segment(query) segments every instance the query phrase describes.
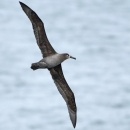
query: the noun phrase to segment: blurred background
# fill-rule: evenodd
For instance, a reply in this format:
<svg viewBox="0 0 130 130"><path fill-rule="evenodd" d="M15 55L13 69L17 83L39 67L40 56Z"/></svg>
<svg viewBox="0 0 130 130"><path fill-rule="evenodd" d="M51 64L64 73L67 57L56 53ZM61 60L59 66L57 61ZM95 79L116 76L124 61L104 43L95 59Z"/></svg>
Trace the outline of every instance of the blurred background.
<svg viewBox="0 0 130 130"><path fill-rule="evenodd" d="M35 1L29 0L23 0L23 2L33 9L43 21L45 26L46 32L50 42L57 52L62 53L67 52L78 59L75 61L70 59L64 62L62 66L66 80L73 91L74 92L78 110L77 123L76 129L79 130L130 130L130 42L130 0L111 0L107 1L101 0L67 0L63 1L59 0L54 1L50 0L39 0ZM42 57L41 53L37 45L33 32L32 26L27 16L26 16L17 0L1 0L0 3L0 130L61 130L73 130L73 127L71 123L66 105L55 85L48 70L42 70L32 71L30 68L31 63L39 61Z"/></svg>

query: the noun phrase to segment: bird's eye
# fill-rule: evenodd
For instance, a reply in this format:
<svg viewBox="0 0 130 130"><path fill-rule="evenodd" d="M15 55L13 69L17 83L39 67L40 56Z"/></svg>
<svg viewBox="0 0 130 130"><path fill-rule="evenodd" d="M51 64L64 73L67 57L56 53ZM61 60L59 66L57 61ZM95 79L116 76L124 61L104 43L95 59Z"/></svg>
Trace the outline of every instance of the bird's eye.
<svg viewBox="0 0 130 130"><path fill-rule="evenodd" d="M68 57L69 57L68 53L67 56Z"/></svg>

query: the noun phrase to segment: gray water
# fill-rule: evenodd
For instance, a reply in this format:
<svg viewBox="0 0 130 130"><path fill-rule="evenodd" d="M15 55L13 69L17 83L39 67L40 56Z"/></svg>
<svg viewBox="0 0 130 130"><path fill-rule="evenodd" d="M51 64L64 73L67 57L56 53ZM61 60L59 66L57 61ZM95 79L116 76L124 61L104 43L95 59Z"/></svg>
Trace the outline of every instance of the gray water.
<svg viewBox="0 0 130 130"><path fill-rule="evenodd" d="M76 130L130 130L130 42L130 0L111 0L107 1L101 0L67 0L63 1L59 0L54 1L50 0L28 1L22 0L37 13L44 22L48 38L55 50L60 53L67 52L78 59L75 61L70 59L64 62L62 66L66 80L73 91L75 95L78 111L78 116ZM42 58L40 51L36 43L31 24L29 20L22 10L17 0L1 0L0 3L0 130L73 130L66 105L58 91L50 75L48 70L42 70L32 71L30 68L31 63L38 61Z"/></svg>

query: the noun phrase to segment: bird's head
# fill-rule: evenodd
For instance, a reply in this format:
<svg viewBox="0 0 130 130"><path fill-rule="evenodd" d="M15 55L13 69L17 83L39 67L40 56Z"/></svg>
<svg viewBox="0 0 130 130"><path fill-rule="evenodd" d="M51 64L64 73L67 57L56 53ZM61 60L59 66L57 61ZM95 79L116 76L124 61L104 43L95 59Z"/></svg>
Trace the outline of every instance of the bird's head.
<svg viewBox="0 0 130 130"><path fill-rule="evenodd" d="M64 53L63 56L64 56L66 60L67 59L71 58L76 60L76 58L72 56L71 57L68 53Z"/></svg>

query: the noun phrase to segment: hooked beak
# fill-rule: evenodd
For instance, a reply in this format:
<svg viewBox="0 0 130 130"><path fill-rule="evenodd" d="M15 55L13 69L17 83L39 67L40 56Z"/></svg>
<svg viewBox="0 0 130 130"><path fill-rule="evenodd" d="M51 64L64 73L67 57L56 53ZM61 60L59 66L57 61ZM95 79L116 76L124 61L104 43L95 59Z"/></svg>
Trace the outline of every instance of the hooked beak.
<svg viewBox="0 0 130 130"><path fill-rule="evenodd" d="M69 57L76 60L76 58L71 56Z"/></svg>

